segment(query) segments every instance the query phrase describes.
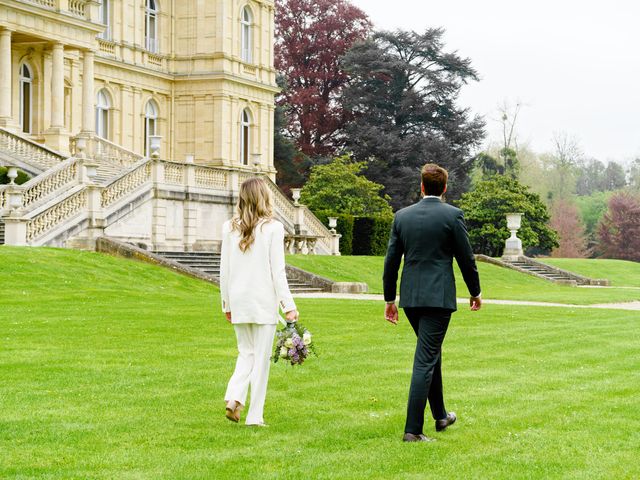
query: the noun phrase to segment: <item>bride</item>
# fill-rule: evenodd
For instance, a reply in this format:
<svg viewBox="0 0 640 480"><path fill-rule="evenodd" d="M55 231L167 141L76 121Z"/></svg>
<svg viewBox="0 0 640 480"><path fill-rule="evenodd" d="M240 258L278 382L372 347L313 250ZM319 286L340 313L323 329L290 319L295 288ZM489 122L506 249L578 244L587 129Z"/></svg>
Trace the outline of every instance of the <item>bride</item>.
<svg viewBox="0 0 640 480"><path fill-rule="evenodd" d="M285 313L287 322L295 322L299 316L288 285L285 270L284 245L284 226L274 218L271 196L265 181L259 178L251 178L241 184L236 216L223 224L220 275L220 287L222 308L228 322L233 324L237 340L238 354L235 370L228 384L225 396L227 419L239 423L241 412L245 405L249 387L251 388L251 401L246 420L247 425L264 426L263 414L270 364L270 357L280 309Z"/></svg>

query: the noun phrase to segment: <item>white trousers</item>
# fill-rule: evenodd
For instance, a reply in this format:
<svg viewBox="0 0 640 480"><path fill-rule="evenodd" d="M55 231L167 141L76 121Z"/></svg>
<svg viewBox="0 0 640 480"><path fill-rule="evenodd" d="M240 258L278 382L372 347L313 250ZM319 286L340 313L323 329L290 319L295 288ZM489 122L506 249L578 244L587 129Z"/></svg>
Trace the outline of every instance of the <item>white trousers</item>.
<svg viewBox="0 0 640 480"><path fill-rule="evenodd" d="M235 370L229 382L225 395L225 401L237 401L245 405L249 387L251 387L251 400L246 419L246 424L256 424L263 423L263 413L270 367L270 358L272 354L273 342L277 324L264 325L247 323L248 324L234 324L239 354L237 360Z"/></svg>

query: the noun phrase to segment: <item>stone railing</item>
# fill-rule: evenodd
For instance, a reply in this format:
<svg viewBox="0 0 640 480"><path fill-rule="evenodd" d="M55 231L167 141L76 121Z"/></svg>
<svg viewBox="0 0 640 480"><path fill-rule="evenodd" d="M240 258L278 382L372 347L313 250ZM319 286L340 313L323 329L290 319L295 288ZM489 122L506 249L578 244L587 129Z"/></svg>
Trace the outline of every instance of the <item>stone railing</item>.
<svg viewBox="0 0 640 480"><path fill-rule="evenodd" d="M23 185L22 202L22 207L27 210L33 205L52 196L56 193L64 190L79 182L79 177L80 169L77 159L70 159L52 170L46 172L46 174L36 177Z"/></svg>
<svg viewBox="0 0 640 480"><path fill-rule="evenodd" d="M68 0L68 4L69 12L73 15L84 18L85 16L85 10L86 4L85 0Z"/></svg>
<svg viewBox="0 0 640 480"><path fill-rule="evenodd" d="M85 156L100 162L105 162L124 167L129 167L143 160L144 156L135 153L109 141L100 137L94 135L90 137L83 137L86 141L86 146L84 152ZM72 155L78 155L78 139L81 137L73 137L70 142L70 148Z"/></svg>
<svg viewBox="0 0 640 480"><path fill-rule="evenodd" d="M164 66L164 62L165 58L164 56L152 53L148 53L147 56L147 64L152 67L157 69L159 68L163 68Z"/></svg>
<svg viewBox="0 0 640 480"><path fill-rule="evenodd" d="M114 56L116 55L116 43L109 40L98 38L99 51L107 55Z"/></svg>
<svg viewBox="0 0 640 480"><path fill-rule="evenodd" d="M166 163L164 167L164 179L165 183L176 185L182 185L184 182L184 176L185 166L184 164L170 163Z"/></svg>
<svg viewBox="0 0 640 480"><path fill-rule="evenodd" d="M151 180L151 164L149 160L147 162L123 176L103 189L101 195L101 204L103 208L113 204L135 190L142 185Z"/></svg>
<svg viewBox="0 0 640 480"><path fill-rule="evenodd" d="M304 224L307 228L310 234L316 237L318 242L329 252L332 250L332 244L331 239L333 234L306 206L302 206Z"/></svg>
<svg viewBox="0 0 640 480"><path fill-rule="evenodd" d="M14 134L4 129L0 128L0 149L26 163L31 164L44 170L57 166L67 157L42 145Z"/></svg>
<svg viewBox="0 0 640 480"><path fill-rule="evenodd" d="M86 211L88 197L86 189L83 189L60 202L32 218L27 222L26 231L26 238L28 244L49 232L70 218Z"/></svg>
<svg viewBox="0 0 640 480"><path fill-rule="evenodd" d="M229 183L229 174L227 171L198 166L195 169L195 182L198 187L208 187L220 189L224 189L228 187Z"/></svg>
<svg viewBox="0 0 640 480"><path fill-rule="evenodd" d="M105 229L151 199L165 199L168 192L172 202L188 201L193 208L193 202L220 202L226 206L237 198L239 180L262 174L225 167L208 166L143 158L108 184L96 183L95 164L100 165L103 160L73 158L67 162L22 186L11 186L12 189L0 188L0 208L6 207L10 190L13 196L17 188L22 196L22 208L13 209L12 215L3 217L12 245L64 245L64 241L81 242L88 246L91 240L103 235ZM287 231L287 249L291 252L307 254L326 253L337 254L339 237L328 230L304 205L294 205L266 175L266 182L273 195L274 207L278 216L283 222ZM184 247L198 240L187 231L194 227L185 224ZM158 240L152 240L153 244L165 241L164 233L157 229ZM189 192L197 188L197 195L192 197Z"/></svg>
<svg viewBox="0 0 640 480"><path fill-rule="evenodd" d="M47 8L55 8L56 6L57 1L55 0L21 0L26 3L30 3L36 5Z"/></svg>

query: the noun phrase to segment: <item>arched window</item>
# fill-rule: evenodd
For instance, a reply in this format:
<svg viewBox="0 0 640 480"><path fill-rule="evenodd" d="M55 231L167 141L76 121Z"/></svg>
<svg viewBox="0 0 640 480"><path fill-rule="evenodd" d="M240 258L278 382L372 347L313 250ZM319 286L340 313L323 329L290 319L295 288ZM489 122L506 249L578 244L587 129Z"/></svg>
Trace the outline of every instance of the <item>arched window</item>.
<svg viewBox="0 0 640 480"><path fill-rule="evenodd" d="M108 140L109 138L109 111L111 107L110 98L108 92L102 89L97 93L96 108L96 133L98 136Z"/></svg>
<svg viewBox="0 0 640 480"><path fill-rule="evenodd" d="M240 145L240 160L243 165L249 165L249 161L251 137L250 133L251 127L251 115L248 109L244 109L241 116L240 129L240 136L241 140Z"/></svg>
<svg viewBox="0 0 640 480"><path fill-rule="evenodd" d="M112 39L111 38L111 33L110 10L110 0L101 0L100 8L99 13L99 19L100 23L104 24L106 28L104 32L100 34L100 38L108 40Z"/></svg>
<svg viewBox="0 0 640 480"><path fill-rule="evenodd" d="M156 0L146 0L146 15L145 30L146 46L147 50L153 53L158 53L158 10Z"/></svg>
<svg viewBox="0 0 640 480"><path fill-rule="evenodd" d="M33 100L32 96L33 76L31 70L27 64L23 63L20 67L19 73L20 117L21 132L30 134L32 130L32 106Z"/></svg>
<svg viewBox="0 0 640 480"><path fill-rule="evenodd" d="M145 125L144 132L145 138L144 147L145 145L144 155L148 157L150 154L150 136L157 135L158 107L154 100L148 100L145 110Z"/></svg>
<svg viewBox="0 0 640 480"><path fill-rule="evenodd" d="M241 22L241 57L244 62L248 63L252 63L252 52L253 48L252 35L252 14L249 7L245 6L242 11Z"/></svg>

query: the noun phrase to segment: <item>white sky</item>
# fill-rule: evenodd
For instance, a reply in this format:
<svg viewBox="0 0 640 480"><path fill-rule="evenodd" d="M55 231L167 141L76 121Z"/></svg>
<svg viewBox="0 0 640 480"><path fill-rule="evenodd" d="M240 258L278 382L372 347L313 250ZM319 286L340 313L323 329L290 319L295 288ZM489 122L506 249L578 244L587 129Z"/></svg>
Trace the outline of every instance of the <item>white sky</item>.
<svg viewBox="0 0 640 480"><path fill-rule="evenodd" d="M577 139L586 155L603 160L627 161L640 155L640 3L635 0L541 0L524 2L515 0L460 0L456 1L402 0L350 0L366 12L379 29L407 29L422 31L428 27L444 27L446 31L444 38L447 50L457 50L461 56L470 57L482 80L463 88L460 105L471 107L472 111L486 117L489 140L500 140L500 128L497 122L497 106L506 100L512 104L524 103L517 126L519 143L528 142L533 149L540 152L552 150L551 138L554 132L565 132Z"/></svg>

